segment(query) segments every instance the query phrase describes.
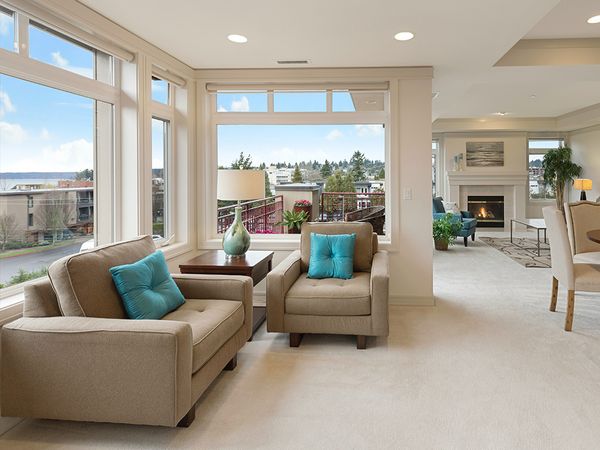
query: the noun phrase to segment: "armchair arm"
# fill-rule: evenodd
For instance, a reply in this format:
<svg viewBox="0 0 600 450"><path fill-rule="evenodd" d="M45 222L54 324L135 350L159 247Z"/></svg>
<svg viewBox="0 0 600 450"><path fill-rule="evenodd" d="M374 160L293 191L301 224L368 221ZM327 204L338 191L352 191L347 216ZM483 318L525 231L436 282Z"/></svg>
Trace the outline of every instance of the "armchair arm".
<svg viewBox="0 0 600 450"><path fill-rule="evenodd" d="M372 325L374 334L378 336L387 336L389 333L388 308L389 290L389 260L388 253L384 251L379 251L374 255L371 270L370 290L371 292L371 307Z"/></svg>
<svg viewBox="0 0 600 450"><path fill-rule="evenodd" d="M1 377L2 415L70 420L175 426L191 407L192 335L190 324L175 321L108 319L83 317L51 317L47 318L22 318L3 326L1 334Z"/></svg>
<svg viewBox="0 0 600 450"><path fill-rule="evenodd" d="M172 277L186 299L212 299L241 301L244 306L244 326L247 331L247 338L250 338L252 334L253 310L253 283L252 278L244 276L223 275L181 274L172 274Z"/></svg>
<svg viewBox="0 0 600 450"><path fill-rule="evenodd" d="M461 211L460 213L462 218L474 218L474 216L471 212L467 211Z"/></svg>
<svg viewBox="0 0 600 450"><path fill-rule="evenodd" d="M299 277L301 272L301 264L300 266L301 252L297 250L293 252L273 270L267 276L266 302L267 308L267 330L273 332L284 332L285 295L290 288Z"/></svg>

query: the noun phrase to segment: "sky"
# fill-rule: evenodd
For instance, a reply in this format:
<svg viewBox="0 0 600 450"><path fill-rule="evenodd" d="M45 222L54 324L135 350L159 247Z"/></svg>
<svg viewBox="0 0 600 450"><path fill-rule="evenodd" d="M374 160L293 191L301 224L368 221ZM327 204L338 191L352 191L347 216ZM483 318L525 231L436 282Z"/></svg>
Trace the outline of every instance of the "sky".
<svg viewBox="0 0 600 450"><path fill-rule="evenodd" d="M93 168L94 100L0 74L0 172L71 172ZM359 150L369 159L384 160L384 130L382 125L221 125L218 129L218 165L228 166L242 152L252 155L254 165L282 162L293 163L304 160L335 161L350 159L354 151ZM92 79L94 71L94 57L91 51L50 34L34 26L30 26L30 57ZM276 93L274 103L275 112L319 112L325 110L325 92L308 93ZM267 111L266 93L218 94L218 111L249 112ZM153 169L164 166L161 122L153 121L152 132ZM0 48L13 52L14 25L9 17L0 13ZM333 97L333 111L354 111L349 93L344 92L334 92ZM166 81L152 81L152 98L167 103L168 87Z"/></svg>

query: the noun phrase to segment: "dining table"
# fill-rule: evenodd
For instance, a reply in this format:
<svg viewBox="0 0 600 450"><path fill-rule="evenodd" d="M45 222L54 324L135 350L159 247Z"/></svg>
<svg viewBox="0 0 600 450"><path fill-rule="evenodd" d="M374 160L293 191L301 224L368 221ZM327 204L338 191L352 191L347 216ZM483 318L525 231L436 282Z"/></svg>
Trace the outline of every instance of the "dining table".
<svg viewBox="0 0 600 450"><path fill-rule="evenodd" d="M587 232L587 236L589 240L594 241L592 242L600 243L600 229L594 229L596 230L591 230Z"/></svg>

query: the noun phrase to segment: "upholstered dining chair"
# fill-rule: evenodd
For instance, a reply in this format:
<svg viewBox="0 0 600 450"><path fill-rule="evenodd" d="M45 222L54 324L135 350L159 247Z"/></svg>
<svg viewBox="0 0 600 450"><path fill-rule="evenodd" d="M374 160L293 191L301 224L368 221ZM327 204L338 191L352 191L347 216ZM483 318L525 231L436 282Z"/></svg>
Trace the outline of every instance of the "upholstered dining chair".
<svg viewBox="0 0 600 450"><path fill-rule="evenodd" d="M563 213L553 206L543 208L543 213L550 242L552 271L553 273L550 311L556 311L559 283L564 284L568 290L567 301L567 309L565 323L565 331L572 331L575 297L575 291L600 292L600 265L578 262L574 262L572 255Z"/></svg>
<svg viewBox="0 0 600 450"><path fill-rule="evenodd" d="M565 203L564 207L570 244L574 262L579 263L600 264L600 244L592 241L587 237L587 231L600 229L600 204L595 202L587 201L579 201L574 203Z"/></svg>

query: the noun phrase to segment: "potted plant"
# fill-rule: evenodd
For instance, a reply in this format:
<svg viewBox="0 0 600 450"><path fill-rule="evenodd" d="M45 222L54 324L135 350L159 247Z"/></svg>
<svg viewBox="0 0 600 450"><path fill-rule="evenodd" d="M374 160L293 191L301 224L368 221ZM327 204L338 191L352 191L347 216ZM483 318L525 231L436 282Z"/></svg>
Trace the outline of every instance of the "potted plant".
<svg viewBox="0 0 600 450"><path fill-rule="evenodd" d="M305 211L308 215L307 219L310 220L312 211L312 203L308 200L296 200L294 203L293 207L293 211Z"/></svg>
<svg viewBox="0 0 600 450"><path fill-rule="evenodd" d="M582 171L582 167L576 164L571 161L572 150L568 147L561 147L557 149L549 150L544 156L542 163L544 182L551 186L555 193L556 199L557 209L563 210L565 185L580 177Z"/></svg>
<svg viewBox="0 0 600 450"><path fill-rule="evenodd" d="M461 222L456 220L454 214L450 213L446 213L445 215L433 220L433 237L436 250L447 251L448 249L448 244L453 245L455 237L460 230L462 226Z"/></svg>
<svg viewBox="0 0 600 450"><path fill-rule="evenodd" d="M308 220L308 214L304 211L287 210L283 212L283 220L276 225L286 225L289 234L296 234L300 233L302 223Z"/></svg>

